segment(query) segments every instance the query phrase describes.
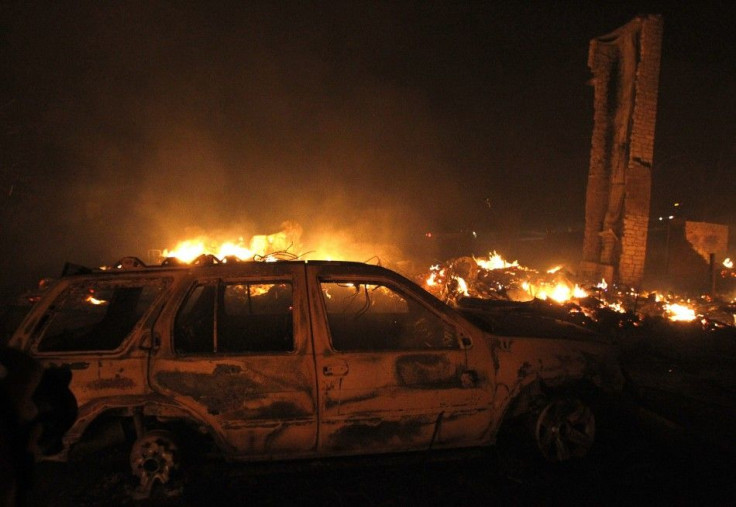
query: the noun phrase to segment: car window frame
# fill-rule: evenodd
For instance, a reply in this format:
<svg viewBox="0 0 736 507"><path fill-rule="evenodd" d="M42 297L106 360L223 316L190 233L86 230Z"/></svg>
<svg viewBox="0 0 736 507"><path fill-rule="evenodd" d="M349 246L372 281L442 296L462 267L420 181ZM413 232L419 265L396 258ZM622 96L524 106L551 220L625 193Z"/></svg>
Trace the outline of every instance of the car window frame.
<svg viewBox="0 0 736 507"><path fill-rule="evenodd" d="M54 297L50 299L31 329L28 334L28 340L30 344L30 352L40 358L58 356L98 355L104 357L119 355L132 347L133 338L137 332L148 324L152 315L157 314L166 300L166 295L170 290L173 284L173 276L155 276L149 275L131 278L112 276L88 278L71 279L59 286ZM160 289L158 293L115 349L65 350L39 350L39 346L43 340L54 313L54 304L75 286L92 285L99 283L111 283L118 286L142 286L159 284Z"/></svg>
<svg viewBox="0 0 736 507"><path fill-rule="evenodd" d="M298 340L294 325L295 313L294 306L298 300L296 292L297 285L292 274L280 275L259 275L229 277L225 276L203 277L198 277L192 280L180 299L176 302L169 330L171 355L182 359L191 358L204 358L211 359L242 356L247 357L267 355L296 355L299 350ZM176 325L179 315L192 293L198 286L214 284L216 288L215 296L212 343L214 350L215 331L220 293L220 289L228 285L263 285L267 284L278 285L279 283L291 286L292 304L291 319L292 333L292 349L285 351L274 350L270 351L249 351L227 352L218 351L204 352L180 352L176 346Z"/></svg>
<svg viewBox="0 0 736 507"><path fill-rule="evenodd" d="M447 319L419 296L403 289L401 285L393 280L384 277L367 274L350 275L352 274L322 273L317 276L317 282L319 286L318 292L328 335L328 344L331 351L342 354L401 353L442 352L458 351L466 348L461 341L460 332L455 324ZM330 325L329 314L322 286L323 283L329 283L340 284L344 283L373 285L385 287L403 298L411 309L412 301L425 311L436 317L445 328L450 328L454 333L455 348L434 348L430 347L424 348L419 347L413 348L377 348L355 349L341 349L335 347L332 329Z"/></svg>

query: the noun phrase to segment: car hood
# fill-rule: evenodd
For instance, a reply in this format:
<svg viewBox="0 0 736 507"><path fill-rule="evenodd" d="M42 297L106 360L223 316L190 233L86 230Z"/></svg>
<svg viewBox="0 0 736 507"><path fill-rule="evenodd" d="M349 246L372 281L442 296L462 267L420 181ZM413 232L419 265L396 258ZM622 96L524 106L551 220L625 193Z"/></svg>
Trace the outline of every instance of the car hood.
<svg viewBox="0 0 736 507"><path fill-rule="evenodd" d="M477 308L458 308L457 310L467 319L484 331L497 336L561 339L579 341L609 343L607 339L598 333L578 325L548 316L529 313L491 311Z"/></svg>

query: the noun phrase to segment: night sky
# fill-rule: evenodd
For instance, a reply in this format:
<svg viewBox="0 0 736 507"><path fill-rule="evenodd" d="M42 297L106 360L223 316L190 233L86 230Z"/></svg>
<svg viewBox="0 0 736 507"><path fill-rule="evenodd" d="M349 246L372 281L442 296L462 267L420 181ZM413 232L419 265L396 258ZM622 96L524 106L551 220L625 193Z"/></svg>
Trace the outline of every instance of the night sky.
<svg viewBox="0 0 736 507"><path fill-rule="evenodd" d="M349 241L404 246L427 231L479 230L485 233L582 228L593 115L593 93L587 61L589 40L617 29L638 14L663 14L664 34L654 165L652 214L667 213L670 202L681 201L688 218L736 224L736 45L731 2L689 3L688 7L642 2L530 2L520 6L513 2L216 2L2 2L0 14L0 143L0 218L2 290L8 293L42 276L56 276L65 261L96 266L130 254L144 257L148 249L169 247L195 233L243 236L275 232L287 220L301 224L307 245L311 235L326 234Z"/></svg>

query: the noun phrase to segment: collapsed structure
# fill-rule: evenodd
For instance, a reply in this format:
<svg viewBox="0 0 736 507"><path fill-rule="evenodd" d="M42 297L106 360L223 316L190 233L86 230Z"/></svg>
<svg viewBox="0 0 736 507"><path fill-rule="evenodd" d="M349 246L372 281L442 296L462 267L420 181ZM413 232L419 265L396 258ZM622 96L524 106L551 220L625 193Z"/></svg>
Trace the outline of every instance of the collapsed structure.
<svg viewBox="0 0 736 507"><path fill-rule="evenodd" d="M639 286L643 278L647 242L659 73L663 23L660 15L641 15L611 33L594 39L590 43L588 65L593 74L594 98L594 121L586 202L586 221L581 272L586 278L612 280L632 286Z"/></svg>

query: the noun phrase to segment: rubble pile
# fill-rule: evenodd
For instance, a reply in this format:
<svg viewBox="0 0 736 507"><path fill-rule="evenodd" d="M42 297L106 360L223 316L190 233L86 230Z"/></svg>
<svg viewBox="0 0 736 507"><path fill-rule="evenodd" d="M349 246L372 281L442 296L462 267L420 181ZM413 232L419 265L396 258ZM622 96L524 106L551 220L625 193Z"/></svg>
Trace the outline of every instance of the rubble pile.
<svg viewBox="0 0 736 507"><path fill-rule="evenodd" d="M644 292L608 283L604 280L592 282L577 279L575 274L561 266L542 272L507 261L495 252L491 252L488 258L460 257L432 267L421 282L424 287L440 299L453 306L493 309L501 306L535 313L585 326L607 334L618 334L623 329L648 325L660 326L659 321L670 323L678 322L680 326L706 331L724 328L736 328L736 303L718 300L706 295L689 298L653 290Z"/></svg>

